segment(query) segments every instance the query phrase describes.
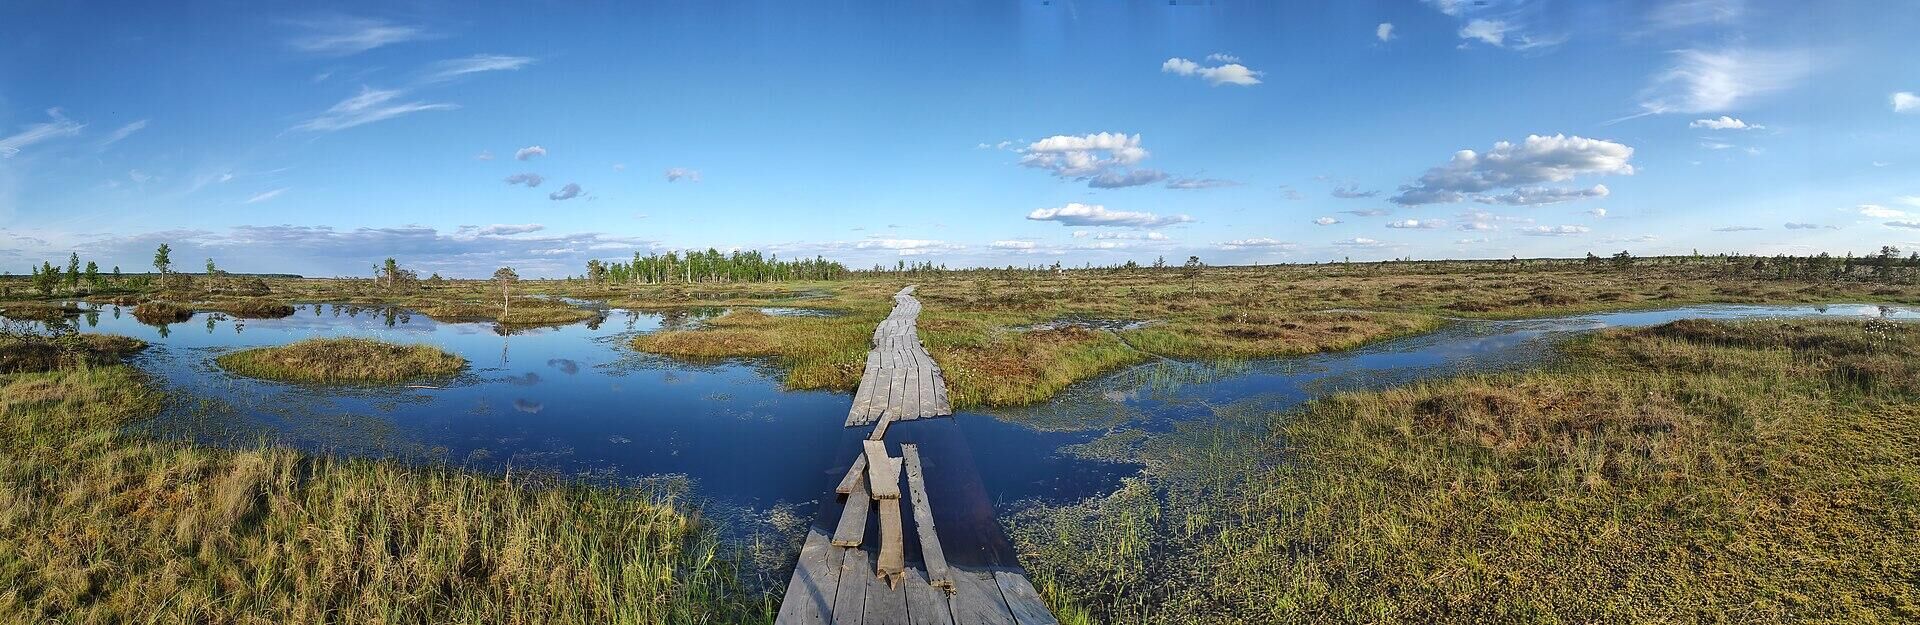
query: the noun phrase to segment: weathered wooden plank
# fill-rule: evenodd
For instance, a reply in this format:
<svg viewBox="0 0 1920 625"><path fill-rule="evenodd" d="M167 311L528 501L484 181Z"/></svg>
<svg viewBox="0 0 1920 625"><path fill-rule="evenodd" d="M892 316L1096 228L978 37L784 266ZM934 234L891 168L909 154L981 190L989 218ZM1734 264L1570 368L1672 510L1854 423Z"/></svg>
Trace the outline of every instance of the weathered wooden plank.
<svg viewBox="0 0 1920 625"><path fill-rule="evenodd" d="M884 441L886 432L888 428L895 419L895 412L890 410L883 413L868 437L869 440Z"/></svg>
<svg viewBox="0 0 1920 625"><path fill-rule="evenodd" d="M862 544L872 499L866 485L866 479L856 478L853 490L849 493L832 538L833 545L840 547L855 547Z"/></svg>
<svg viewBox="0 0 1920 625"><path fill-rule="evenodd" d="M949 598L950 594L947 589L932 586L928 581L926 572L917 568L909 568L906 573L904 586L908 607L908 625L954 625Z"/></svg>
<svg viewBox="0 0 1920 625"><path fill-rule="evenodd" d="M832 547L825 532L817 528L810 528L776 619L777 625L822 625L830 621L835 599L841 564L842 550Z"/></svg>
<svg viewBox="0 0 1920 625"><path fill-rule="evenodd" d="M952 575L944 555L944 549L939 541L924 479L924 469L916 444L902 444L904 465L911 499L912 510L927 576L932 585L942 588L953 588Z"/></svg>
<svg viewBox="0 0 1920 625"><path fill-rule="evenodd" d="M861 625L863 621L865 597L868 585L865 580L870 577L870 558L867 552L858 548L832 548L845 553L840 570L840 580L833 604L833 609L827 622L833 625Z"/></svg>
<svg viewBox="0 0 1920 625"><path fill-rule="evenodd" d="M997 583L990 572L955 569L954 576L956 586L951 601L953 621L957 624L964 623L970 625L1017 625Z"/></svg>
<svg viewBox="0 0 1920 625"><path fill-rule="evenodd" d="M940 383L932 363L931 358L923 346L918 349L917 355L923 388L919 408L919 412L922 417L929 417L938 415L935 405L937 400L937 388Z"/></svg>
<svg viewBox="0 0 1920 625"><path fill-rule="evenodd" d="M887 578L890 586L895 587L899 585L905 566L903 529L899 498L879 501L879 510L881 538L879 558L876 570L876 574Z"/></svg>
<svg viewBox="0 0 1920 625"><path fill-rule="evenodd" d="M868 475L867 486L874 499L896 499L900 498L898 467L887 454L884 442L868 440L863 442L863 449L868 462Z"/></svg>
<svg viewBox="0 0 1920 625"><path fill-rule="evenodd" d="M845 494L852 493L856 482L864 479L866 460L864 452L856 455L854 461L845 475L835 489L836 493Z"/></svg>
<svg viewBox="0 0 1920 625"><path fill-rule="evenodd" d="M1058 625L1058 622L1048 610L1029 580L1022 574L1006 571L995 571L994 577L1015 620L1018 625Z"/></svg>
<svg viewBox="0 0 1920 625"><path fill-rule="evenodd" d="M873 575L865 577L866 590L863 622L868 625L904 625L908 623L908 601L904 587L898 580L898 576ZM880 558L886 560L884 554Z"/></svg>

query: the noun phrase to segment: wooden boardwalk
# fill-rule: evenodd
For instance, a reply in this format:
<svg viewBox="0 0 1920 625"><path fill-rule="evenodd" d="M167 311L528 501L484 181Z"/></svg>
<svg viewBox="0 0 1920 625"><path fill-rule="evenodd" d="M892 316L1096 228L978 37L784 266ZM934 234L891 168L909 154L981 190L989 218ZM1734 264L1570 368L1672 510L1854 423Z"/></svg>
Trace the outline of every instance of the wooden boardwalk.
<svg viewBox="0 0 1920 625"><path fill-rule="evenodd" d="M875 424L885 412L892 412L897 422L952 414L946 387L940 370L918 339L916 323L922 305L911 295L915 287L907 286L894 296L895 306L889 316L877 326L873 336L873 347L868 353L862 378L846 421L847 428Z"/></svg>
<svg viewBox="0 0 1920 625"><path fill-rule="evenodd" d="M870 625L1057 625L1022 569L1010 561L991 565L960 566L947 562L948 546L939 536L928 482L943 476L929 474L918 444L898 443L899 456L890 454L887 433L896 422L951 414L943 379L918 340L915 325L920 307L909 286L895 295L896 309L875 331L875 345L846 423L847 427L873 426L849 460L831 496L844 498L840 506L822 505L821 518L810 526L776 621L780 625L847 624ZM975 504L975 517L959 517L975 526L993 525L989 506ZM967 460L949 479L969 479L978 493L978 477ZM902 503L911 510L911 519L902 519ZM914 529L913 540L906 539L906 527ZM867 529L877 525L877 538Z"/></svg>

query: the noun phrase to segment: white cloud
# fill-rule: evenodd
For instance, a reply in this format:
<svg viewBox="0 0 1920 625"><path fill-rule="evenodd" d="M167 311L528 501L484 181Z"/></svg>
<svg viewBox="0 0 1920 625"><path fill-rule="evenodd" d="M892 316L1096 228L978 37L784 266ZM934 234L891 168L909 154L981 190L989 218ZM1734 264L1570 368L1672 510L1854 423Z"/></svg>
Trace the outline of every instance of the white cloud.
<svg viewBox="0 0 1920 625"><path fill-rule="evenodd" d="M1071 234L1075 238L1089 238L1097 240L1131 240L1164 241L1171 240L1168 236L1160 232L1155 231L1143 232L1101 232L1080 230Z"/></svg>
<svg viewBox="0 0 1920 625"><path fill-rule="evenodd" d="M1668 30L1708 24L1734 22L1744 13L1744 0L1672 0L1664 3L1656 3L1647 16L1647 24L1655 29Z"/></svg>
<svg viewBox="0 0 1920 625"><path fill-rule="evenodd" d="M525 173L515 174L505 178L505 182L509 185L524 185L530 188L538 186L544 182L544 177L536 173Z"/></svg>
<svg viewBox="0 0 1920 625"><path fill-rule="evenodd" d="M1249 86L1262 83L1259 77L1262 73L1235 62L1231 62L1218 66L1208 67L1184 58L1174 57L1164 62L1161 69L1165 73L1171 73L1182 76L1197 76L1208 82L1212 86L1230 85Z"/></svg>
<svg viewBox="0 0 1920 625"><path fill-rule="evenodd" d="M1754 226L1735 225L1735 226L1714 227L1711 231L1726 233L1734 232L1757 231L1764 229Z"/></svg>
<svg viewBox="0 0 1920 625"><path fill-rule="evenodd" d="M475 55L470 57L438 61L428 66L425 80L431 82L450 80L464 75L482 72L517 70L533 62L533 58L499 55Z"/></svg>
<svg viewBox="0 0 1920 625"><path fill-rule="evenodd" d="M1036 141L1017 151L1021 154L1020 164L1026 167L1047 170L1060 179L1086 180L1094 188L1114 188L1152 183L1165 178L1165 173L1150 169L1129 170L1149 156L1149 152L1143 147L1140 135L1108 132L1083 135L1055 135Z"/></svg>
<svg viewBox="0 0 1920 625"><path fill-rule="evenodd" d="M1906 113L1920 111L1920 97L1912 92L1896 92L1890 96L1890 103L1893 111L1897 113Z"/></svg>
<svg viewBox="0 0 1920 625"><path fill-rule="evenodd" d="M1482 194L1473 196L1475 201L1485 204L1497 204L1513 206L1537 206L1591 198L1604 197L1611 193L1605 185L1597 184L1588 189L1539 187L1535 186L1519 187L1503 194L1495 195Z"/></svg>
<svg viewBox="0 0 1920 625"><path fill-rule="evenodd" d="M1228 241L1217 244L1223 249L1234 250L1251 248L1274 249L1288 249L1296 246L1292 243L1265 237L1255 237Z"/></svg>
<svg viewBox="0 0 1920 625"><path fill-rule="evenodd" d="M1322 226L1327 226L1341 223L1341 220L1328 216L1323 216L1313 220L1313 223Z"/></svg>
<svg viewBox="0 0 1920 625"><path fill-rule="evenodd" d="M1920 207L1920 195L1909 195L1905 196L1900 196L1895 199L1898 201L1909 206Z"/></svg>
<svg viewBox="0 0 1920 625"><path fill-rule="evenodd" d="M1867 217L1879 219L1885 219L1902 218L1908 216L1905 211L1898 210L1875 204L1862 204L1857 207L1858 212Z"/></svg>
<svg viewBox="0 0 1920 625"><path fill-rule="evenodd" d="M1242 60L1240 57L1226 53L1211 53L1205 59L1210 62L1227 63L1238 63Z"/></svg>
<svg viewBox="0 0 1920 625"><path fill-rule="evenodd" d="M938 240L913 239L871 238L847 244L834 244L829 247L840 247L861 250L891 250L902 256L910 256L944 252L964 251L966 246Z"/></svg>
<svg viewBox="0 0 1920 625"><path fill-rule="evenodd" d="M141 119L122 126L111 133L99 143L103 147L108 146L116 143L147 127L149 120L145 119Z"/></svg>
<svg viewBox="0 0 1920 625"><path fill-rule="evenodd" d="M1785 228L1791 230L1818 229L1837 229L1837 227L1833 226L1810 223L1791 222L1783 224Z"/></svg>
<svg viewBox="0 0 1920 625"><path fill-rule="evenodd" d="M1897 221L1884 222L1886 226L1911 229L1920 229L1920 221Z"/></svg>
<svg viewBox="0 0 1920 625"><path fill-rule="evenodd" d="M514 156L516 160L525 161L548 154L548 150L539 145L533 145L516 150Z"/></svg>
<svg viewBox="0 0 1920 625"><path fill-rule="evenodd" d="M537 232L545 229L545 225L530 223L528 224L495 224L484 226L460 226L456 234L467 236L501 236Z"/></svg>
<svg viewBox="0 0 1920 625"><path fill-rule="evenodd" d="M133 169L128 171L128 178L137 184L147 183L155 177L138 169Z"/></svg>
<svg viewBox="0 0 1920 625"><path fill-rule="evenodd" d="M1510 28L1506 21L1475 18L1471 20L1458 31L1458 36L1463 39L1478 40L1495 47L1504 46L1506 35Z"/></svg>
<svg viewBox="0 0 1920 625"><path fill-rule="evenodd" d="M284 187L259 193L244 201L245 204L251 204L269 201L278 197L291 188L284 188Z"/></svg>
<svg viewBox="0 0 1920 625"><path fill-rule="evenodd" d="M483 150L474 156L475 160L486 161L491 161L495 159L495 155L489 150Z"/></svg>
<svg viewBox="0 0 1920 625"><path fill-rule="evenodd" d="M1641 107L1648 114L1674 113L1709 113L1727 110L1753 97L1790 88L1811 72L1814 64L1810 53L1798 51L1765 51L1732 48L1720 50L1685 49L1673 52L1674 62L1669 68L1655 76L1651 84L1640 93Z"/></svg>
<svg viewBox="0 0 1920 625"><path fill-rule="evenodd" d="M341 16L294 22L295 26L307 32L288 41L290 47L306 53L331 56L346 56L388 45L426 38L429 34L417 27L396 24L382 20Z"/></svg>
<svg viewBox="0 0 1920 625"><path fill-rule="evenodd" d="M1331 192L1331 195L1336 198L1347 199L1356 199L1376 197L1380 192L1376 190L1360 191L1357 185L1349 184L1334 188Z"/></svg>
<svg viewBox="0 0 1920 625"><path fill-rule="evenodd" d="M1605 218L1608 213L1607 209L1598 207L1587 210L1587 213L1597 218Z"/></svg>
<svg viewBox="0 0 1920 625"><path fill-rule="evenodd" d="M1023 251L1036 249L1037 243L1033 241L1023 240L999 240L991 243L989 247L993 249Z"/></svg>
<svg viewBox="0 0 1920 625"><path fill-rule="evenodd" d="M576 183L568 183L558 191L549 194L550 200L568 200L580 196L582 192L582 188Z"/></svg>
<svg viewBox="0 0 1920 625"><path fill-rule="evenodd" d="M1393 23L1380 23L1376 28L1375 35L1378 40L1382 42L1390 41L1395 38Z"/></svg>
<svg viewBox="0 0 1920 625"><path fill-rule="evenodd" d="M0 158L10 158L28 146L51 139L77 135L85 125L68 120L59 108L48 108L45 113L50 117L49 121L26 126L21 132L0 139Z"/></svg>
<svg viewBox="0 0 1920 625"><path fill-rule="evenodd" d="M1378 247L1388 245L1384 242L1369 238L1361 237L1339 240L1332 243L1333 245L1343 247Z"/></svg>
<svg viewBox="0 0 1920 625"><path fill-rule="evenodd" d="M1558 226L1535 226L1518 229L1522 234L1533 236L1572 236L1586 233L1590 231L1589 227L1574 225L1562 225Z"/></svg>
<svg viewBox="0 0 1920 625"><path fill-rule="evenodd" d="M1433 229L1445 226L1445 222L1436 220L1403 219L1389 222L1385 224L1387 228L1404 229Z"/></svg>
<svg viewBox="0 0 1920 625"><path fill-rule="evenodd" d="M360 93L338 103L320 115L295 125L293 129L319 132L336 131L416 112L438 110L451 110L459 108L456 104L416 102L393 102L405 93L400 90L379 90L363 87Z"/></svg>
<svg viewBox="0 0 1920 625"><path fill-rule="evenodd" d="M1428 170L1415 184L1401 185L1399 193L1389 200L1397 204L1412 205L1458 202L1470 194L1498 188L1566 181L1581 175L1633 174L1634 170L1629 161L1634 151L1632 147L1609 141L1562 135L1531 135L1518 144L1501 141L1485 154L1463 149L1455 153L1448 163ZM1515 199L1525 199L1516 188Z"/></svg>
<svg viewBox="0 0 1920 625"><path fill-rule="evenodd" d="M664 176L667 182L673 182L685 179L689 182L701 182L701 172L692 169L677 167L664 169Z"/></svg>
<svg viewBox="0 0 1920 625"><path fill-rule="evenodd" d="M1168 176L1163 172L1152 169L1138 169L1124 172L1118 171L1104 172L1088 180L1088 186L1094 188L1123 188L1150 184L1164 179ZM1174 183L1170 182L1168 186L1172 189Z"/></svg>
<svg viewBox="0 0 1920 625"><path fill-rule="evenodd" d="M1703 128L1717 130L1755 130L1764 129L1765 126L1758 124L1750 124L1740 119L1723 115L1715 119L1698 119L1689 123L1689 128Z"/></svg>
<svg viewBox="0 0 1920 625"><path fill-rule="evenodd" d="M1088 226L1153 228L1194 221L1191 217L1184 215L1162 216L1147 212L1109 211L1104 206L1075 203L1069 203L1061 207L1036 209L1027 215L1027 219L1038 221L1052 221L1071 226Z"/></svg>

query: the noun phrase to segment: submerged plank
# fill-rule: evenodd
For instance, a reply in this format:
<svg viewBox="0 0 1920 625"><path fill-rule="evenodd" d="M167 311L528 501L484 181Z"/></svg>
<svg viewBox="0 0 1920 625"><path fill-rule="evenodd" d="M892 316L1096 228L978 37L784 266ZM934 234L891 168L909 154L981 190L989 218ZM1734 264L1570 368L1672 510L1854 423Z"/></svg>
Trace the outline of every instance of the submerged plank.
<svg viewBox="0 0 1920 625"><path fill-rule="evenodd" d="M1058 622L1048 610L1029 580L1022 574L1006 571L996 571L993 575L1015 620L1018 625L1058 625Z"/></svg>
<svg viewBox="0 0 1920 625"><path fill-rule="evenodd" d="M776 619L777 625L821 625L830 622L840 571L842 550L832 547L826 534L818 528L811 528L802 549Z"/></svg>
<svg viewBox="0 0 1920 625"><path fill-rule="evenodd" d="M856 482L863 479L867 460L864 452L856 455L854 461L845 475L836 488L836 492L842 494L852 493Z"/></svg>
<svg viewBox="0 0 1920 625"><path fill-rule="evenodd" d="M868 466L868 489L874 499L896 499L900 498L898 467L887 454L883 441L866 440L863 444Z"/></svg>
<svg viewBox="0 0 1920 625"><path fill-rule="evenodd" d="M889 410L882 414L875 427L868 437L869 440L880 441L884 441L886 431L891 424L896 418L895 411Z"/></svg>
<svg viewBox="0 0 1920 625"><path fill-rule="evenodd" d="M943 547L939 541L927 493L922 462L916 445L903 443L902 448L906 474L911 500L912 510L927 576L930 584L943 588L953 588L952 576L945 558Z"/></svg>

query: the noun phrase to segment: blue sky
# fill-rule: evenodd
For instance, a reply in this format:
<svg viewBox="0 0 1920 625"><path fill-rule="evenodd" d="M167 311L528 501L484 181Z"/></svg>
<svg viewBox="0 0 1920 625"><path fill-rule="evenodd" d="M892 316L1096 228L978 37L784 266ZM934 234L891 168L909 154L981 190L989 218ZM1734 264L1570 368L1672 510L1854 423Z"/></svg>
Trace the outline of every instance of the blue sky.
<svg viewBox="0 0 1920 625"><path fill-rule="evenodd" d="M1006 3L696 2L594 4L387 3L306 8L287 4L15 2L0 13L0 265L15 272L74 251L134 270L162 240L195 265L207 255L236 270L356 275L389 254L424 270L476 276L508 264L528 275L577 274L583 261L672 248L750 248L869 264L927 260L954 265L1099 264L1197 255L1213 263L1584 255L1587 251L1801 253L1920 246L1920 52L1920 7L1909 3L1700 0L1672 3L1523 2L1111 3L1032 0Z"/></svg>

